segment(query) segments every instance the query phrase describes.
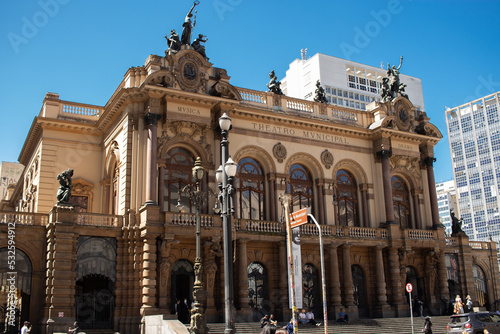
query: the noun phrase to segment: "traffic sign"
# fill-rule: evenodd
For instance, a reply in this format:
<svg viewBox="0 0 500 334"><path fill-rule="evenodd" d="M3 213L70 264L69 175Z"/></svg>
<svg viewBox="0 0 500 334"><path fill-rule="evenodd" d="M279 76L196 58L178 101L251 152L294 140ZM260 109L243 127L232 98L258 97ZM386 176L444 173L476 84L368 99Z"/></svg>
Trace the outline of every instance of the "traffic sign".
<svg viewBox="0 0 500 334"><path fill-rule="evenodd" d="M409 293L411 293L413 288L412 289L412 285L411 283L407 283L406 286L406 291Z"/></svg>
<svg viewBox="0 0 500 334"><path fill-rule="evenodd" d="M294 228L307 223L307 208L302 208L304 209L301 209L290 214L290 224L291 228Z"/></svg>

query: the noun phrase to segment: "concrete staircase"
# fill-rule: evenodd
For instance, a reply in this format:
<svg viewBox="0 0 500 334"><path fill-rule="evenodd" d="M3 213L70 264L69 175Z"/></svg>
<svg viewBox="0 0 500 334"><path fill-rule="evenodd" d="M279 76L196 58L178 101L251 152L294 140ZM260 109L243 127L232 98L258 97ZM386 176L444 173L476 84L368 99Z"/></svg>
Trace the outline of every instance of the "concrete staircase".
<svg viewBox="0 0 500 334"><path fill-rule="evenodd" d="M329 322L328 331L329 334L345 334L349 333L358 334L412 334L411 322L411 318L394 318L366 319L356 320L348 324L342 324L334 322ZM434 334L446 334L446 326L450 316L437 316L430 318L433 324L432 329ZM236 334L259 334L261 330L259 323L236 323ZM298 333L313 334L325 334L323 323L320 327L304 326L299 327ZM210 334L224 334L224 323L210 323L208 325ZM420 334L424 323L424 318L420 317L413 317L414 330L413 333ZM283 327L286 323L280 323L278 327Z"/></svg>

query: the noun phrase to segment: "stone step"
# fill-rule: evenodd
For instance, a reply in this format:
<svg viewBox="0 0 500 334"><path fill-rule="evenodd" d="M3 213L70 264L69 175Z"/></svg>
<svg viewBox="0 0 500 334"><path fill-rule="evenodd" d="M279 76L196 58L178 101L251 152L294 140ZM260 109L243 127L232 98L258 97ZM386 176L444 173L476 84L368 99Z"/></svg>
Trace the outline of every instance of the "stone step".
<svg viewBox="0 0 500 334"><path fill-rule="evenodd" d="M365 334L383 334L387 333L394 334L412 334L411 322L411 318L382 318L384 319L356 320L348 324L342 324L334 322L329 322L328 331L329 334L344 334L348 333ZM258 323L235 323L236 334L259 334L261 329ZM431 318L433 324L432 328L434 334L446 334L446 328L449 318L448 316L439 316ZM326 333L323 324L319 327L307 326L300 326L298 331L299 333L316 334ZM224 323L209 323L210 334L224 334ZM421 333L425 319L421 317L415 317L413 320L413 333ZM280 323L279 327L285 326L285 323Z"/></svg>

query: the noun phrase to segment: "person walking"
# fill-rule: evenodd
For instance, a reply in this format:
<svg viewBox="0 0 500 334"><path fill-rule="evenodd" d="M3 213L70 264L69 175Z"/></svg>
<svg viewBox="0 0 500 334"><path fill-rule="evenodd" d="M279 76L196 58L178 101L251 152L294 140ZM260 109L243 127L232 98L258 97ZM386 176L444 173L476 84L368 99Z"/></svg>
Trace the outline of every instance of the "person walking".
<svg viewBox="0 0 500 334"><path fill-rule="evenodd" d="M431 319L428 315L425 319L424 327L422 331L427 334L432 334L432 324Z"/></svg>

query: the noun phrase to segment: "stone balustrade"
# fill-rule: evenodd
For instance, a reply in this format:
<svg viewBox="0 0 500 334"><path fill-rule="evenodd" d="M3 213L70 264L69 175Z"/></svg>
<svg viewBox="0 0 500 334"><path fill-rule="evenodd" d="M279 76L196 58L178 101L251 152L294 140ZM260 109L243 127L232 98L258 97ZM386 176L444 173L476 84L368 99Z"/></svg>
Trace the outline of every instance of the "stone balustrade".
<svg viewBox="0 0 500 334"><path fill-rule="evenodd" d="M471 241L470 240L469 245L472 249L479 250L486 250L490 249L489 242L488 242Z"/></svg>
<svg viewBox="0 0 500 334"><path fill-rule="evenodd" d="M406 238L416 240L435 240L437 236L434 230L421 230L411 229L407 229L406 228L405 233Z"/></svg>
<svg viewBox="0 0 500 334"><path fill-rule="evenodd" d="M30 213L22 212L4 211L0 211L0 224L4 224L13 223L19 225L31 225L46 226L48 222L48 214Z"/></svg>
<svg viewBox="0 0 500 334"><path fill-rule="evenodd" d="M166 223L171 225L192 226L196 226L196 213L183 213L165 212L165 219ZM220 217L215 215L201 214L200 217L200 222L202 227L222 227L221 221Z"/></svg>
<svg viewBox="0 0 500 334"><path fill-rule="evenodd" d="M346 124L358 127L366 127L374 121L373 115L364 111L350 109L332 105L326 105L317 102L295 98L283 95L276 95L270 92L257 91L238 87L238 91L242 97L243 103L270 109L269 110L293 113L299 113L304 116L329 120L333 122ZM276 101L275 96L279 102L278 106L273 104L277 102Z"/></svg>
<svg viewBox="0 0 500 334"><path fill-rule="evenodd" d="M114 227L123 227L123 216L113 215L100 214L90 213L74 213L77 215L76 220L77 225L91 226Z"/></svg>

